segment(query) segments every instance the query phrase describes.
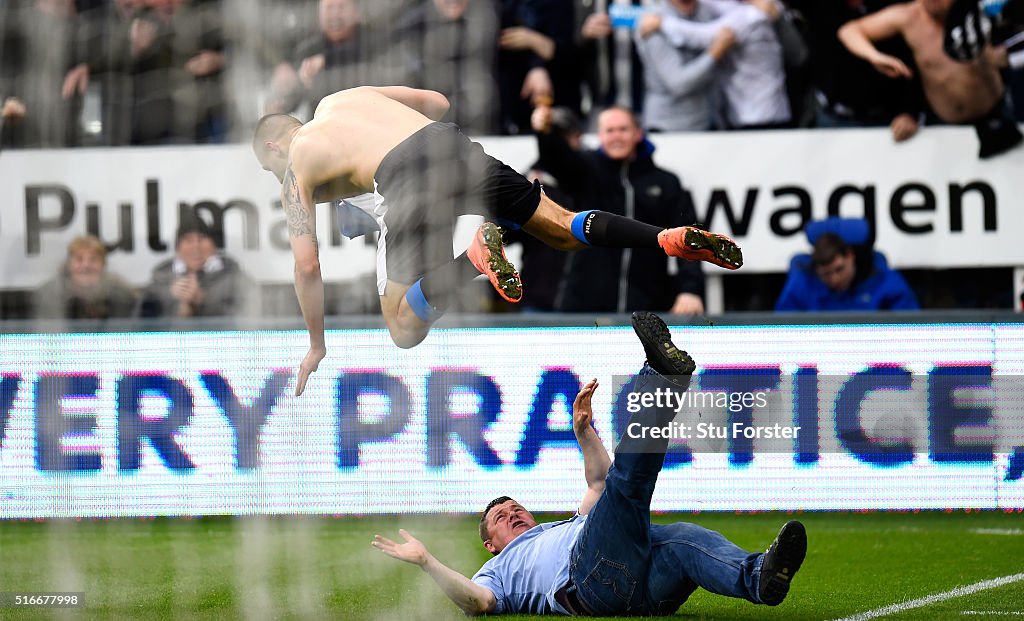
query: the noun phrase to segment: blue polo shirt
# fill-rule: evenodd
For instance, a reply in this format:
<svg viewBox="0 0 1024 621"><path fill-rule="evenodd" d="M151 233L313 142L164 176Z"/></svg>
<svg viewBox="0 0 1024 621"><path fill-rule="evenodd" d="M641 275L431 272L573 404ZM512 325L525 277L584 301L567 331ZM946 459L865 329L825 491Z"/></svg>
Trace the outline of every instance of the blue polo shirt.
<svg viewBox="0 0 1024 621"><path fill-rule="evenodd" d="M568 520L540 524L516 537L501 553L486 562L472 578L473 582L490 590L495 596L497 603L494 614L515 613L544 614L554 612L567 615L568 611L555 601L554 594L569 581L569 564L570 552L586 521L586 516L577 515Z"/></svg>

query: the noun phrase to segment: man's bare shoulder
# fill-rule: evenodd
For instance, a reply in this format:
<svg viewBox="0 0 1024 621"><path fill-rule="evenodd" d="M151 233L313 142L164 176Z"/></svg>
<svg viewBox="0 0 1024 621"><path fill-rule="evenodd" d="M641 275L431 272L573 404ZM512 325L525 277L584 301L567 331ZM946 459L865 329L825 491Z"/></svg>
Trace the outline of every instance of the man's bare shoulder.
<svg viewBox="0 0 1024 621"><path fill-rule="evenodd" d="M906 36L908 30L911 26L920 0L892 5L860 18L851 24L859 25L861 31L872 41L879 41L898 36Z"/></svg>
<svg viewBox="0 0 1024 621"><path fill-rule="evenodd" d="M351 161L344 150L339 149L337 128L331 128L335 123L325 120L314 119L304 125L294 137L289 150L289 167L300 182L307 185L319 185L351 174Z"/></svg>
<svg viewBox="0 0 1024 621"><path fill-rule="evenodd" d="M921 0L912 0L914 1L893 5L878 12L887 14L888 18L901 29L913 20L924 13Z"/></svg>
<svg viewBox="0 0 1024 621"><path fill-rule="evenodd" d="M911 1L892 5L861 17L855 21L866 24L871 24L870 31L901 31L919 9L921 0L913 0Z"/></svg>
<svg viewBox="0 0 1024 621"><path fill-rule="evenodd" d="M302 126L295 134L292 139L289 149L289 160L293 162L303 157L316 142L315 138L317 131L317 124L313 121L309 121Z"/></svg>
<svg viewBox="0 0 1024 621"><path fill-rule="evenodd" d="M320 153L324 146L322 138L318 135L316 121L310 121L302 126L293 138L289 150L289 166L295 175L301 178L305 177L311 172L310 168L321 158Z"/></svg>

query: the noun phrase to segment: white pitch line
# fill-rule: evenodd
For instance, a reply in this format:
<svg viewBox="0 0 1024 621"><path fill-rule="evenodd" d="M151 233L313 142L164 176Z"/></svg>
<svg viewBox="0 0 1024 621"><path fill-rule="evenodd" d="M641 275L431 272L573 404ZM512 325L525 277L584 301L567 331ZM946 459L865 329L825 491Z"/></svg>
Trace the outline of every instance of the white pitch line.
<svg viewBox="0 0 1024 621"><path fill-rule="evenodd" d="M1017 582L1024 581L1024 573L1020 573L988 580L969 585L958 587L948 591L931 595L921 598L895 604L869 611L842 618L836 621L865 621L933 604L939 602L972 594L981 591L999 587Z"/></svg>

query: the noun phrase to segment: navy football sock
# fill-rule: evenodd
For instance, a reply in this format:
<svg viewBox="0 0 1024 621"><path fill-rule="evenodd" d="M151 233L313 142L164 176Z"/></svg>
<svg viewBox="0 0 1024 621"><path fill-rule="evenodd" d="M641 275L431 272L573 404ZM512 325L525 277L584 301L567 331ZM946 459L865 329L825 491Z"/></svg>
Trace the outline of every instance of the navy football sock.
<svg viewBox="0 0 1024 621"><path fill-rule="evenodd" d="M602 211L592 210L576 214L571 224L571 233L579 240L588 245L624 248L659 248L658 235L663 229L659 227L621 216Z"/></svg>

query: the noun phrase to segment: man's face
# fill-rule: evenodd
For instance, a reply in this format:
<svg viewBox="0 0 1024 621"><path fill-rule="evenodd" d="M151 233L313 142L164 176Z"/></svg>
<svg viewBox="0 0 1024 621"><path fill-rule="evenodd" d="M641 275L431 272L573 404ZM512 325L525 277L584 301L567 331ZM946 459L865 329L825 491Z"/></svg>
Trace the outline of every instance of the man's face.
<svg viewBox="0 0 1024 621"><path fill-rule="evenodd" d="M216 251L216 247L212 239L201 233L195 232L190 232L184 234L178 243L176 249L177 255L185 264L189 272L197 272L202 269L206 262Z"/></svg>
<svg viewBox="0 0 1024 621"><path fill-rule="evenodd" d="M598 137L603 150L608 157L614 160L625 160L633 158L636 154L637 146L643 139L643 130L634 123L632 115L623 110L611 109L601 113L598 122Z"/></svg>
<svg viewBox="0 0 1024 621"><path fill-rule="evenodd" d="M67 262L68 275L75 286L88 288L96 286L102 277L105 266L105 258L100 253L88 248L82 248L70 253Z"/></svg>
<svg viewBox="0 0 1024 621"><path fill-rule="evenodd" d="M816 275L832 290L838 292L846 291L851 285L856 273L854 255L852 251L848 251L844 254L841 254L836 256L831 263L824 265L815 266Z"/></svg>
<svg viewBox="0 0 1024 621"><path fill-rule="evenodd" d="M491 508L486 517L489 539L484 542L485 548L494 554L501 552L516 537L537 525L536 521L532 515L516 501L510 500Z"/></svg>
<svg viewBox="0 0 1024 621"><path fill-rule="evenodd" d="M359 11L355 0L320 0L319 9L319 21L322 30L327 39L334 42L342 41L352 36L359 22Z"/></svg>

